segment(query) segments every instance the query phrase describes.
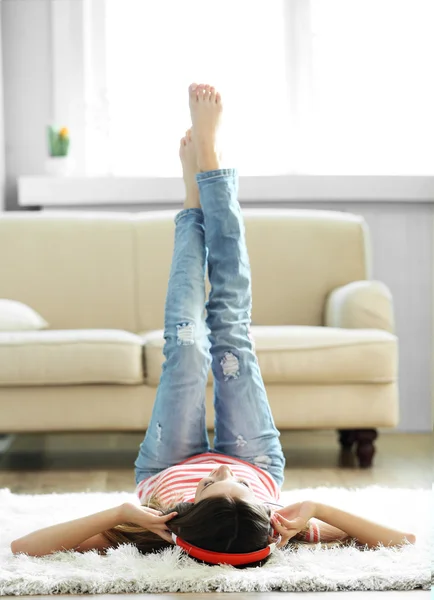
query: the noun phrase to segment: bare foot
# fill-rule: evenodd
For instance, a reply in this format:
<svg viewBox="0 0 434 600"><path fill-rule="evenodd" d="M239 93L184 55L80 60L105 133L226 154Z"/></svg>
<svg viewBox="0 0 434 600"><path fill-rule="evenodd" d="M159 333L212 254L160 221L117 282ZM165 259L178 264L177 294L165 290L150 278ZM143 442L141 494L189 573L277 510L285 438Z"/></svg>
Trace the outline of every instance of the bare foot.
<svg viewBox="0 0 434 600"><path fill-rule="evenodd" d="M201 208L199 190L195 176L198 171L197 160L195 146L192 138L191 129L187 129L185 137L181 138L179 153L182 165L183 175L186 191L186 198L184 204L184 208Z"/></svg>
<svg viewBox="0 0 434 600"><path fill-rule="evenodd" d="M198 168L200 172L214 170L220 168L221 160L221 155L217 147L218 134L221 123L222 107L221 95L212 86L202 84L198 85L194 83L189 86L189 104L193 127L192 134L196 150Z"/></svg>

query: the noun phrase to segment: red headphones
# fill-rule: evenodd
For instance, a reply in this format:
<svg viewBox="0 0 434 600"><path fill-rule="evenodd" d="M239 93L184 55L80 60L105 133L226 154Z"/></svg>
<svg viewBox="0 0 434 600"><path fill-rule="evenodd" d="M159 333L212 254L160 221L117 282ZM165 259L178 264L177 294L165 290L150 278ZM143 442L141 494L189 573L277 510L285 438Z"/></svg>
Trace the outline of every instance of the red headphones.
<svg viewBox="0 0 434 600"><path fill-rule="evenodd" d="M207 562L213 564L219 564L221 563L235 566L245 564L262 560L270 555L275 550L277 543L280 543L281 535L277 540L277 541L260 550L248 553L223 553L206 550L193 545L179 538L176 534L172 533L172 538L175 543L193 557Z"/></svg>

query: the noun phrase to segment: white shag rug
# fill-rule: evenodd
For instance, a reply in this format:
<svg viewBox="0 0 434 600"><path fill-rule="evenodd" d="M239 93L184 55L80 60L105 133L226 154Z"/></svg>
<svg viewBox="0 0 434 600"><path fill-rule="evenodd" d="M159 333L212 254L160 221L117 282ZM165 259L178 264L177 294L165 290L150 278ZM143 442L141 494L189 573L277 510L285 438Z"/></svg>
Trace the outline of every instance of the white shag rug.
<svg viewBox="0 0 434 600"><path fill-rule="evenodd" d="M432 495L430 490L392 489L378 486L364 488L308 488L283 493L283 503L287 504L310 498L331 505L392 527L416 534L418 542L398 548L360 549L354 546L326 548L319 545L277 551L265 566L241 570L229 566L207 566L194 562L176 546L158 554L143 556L133 545L124 545L103 556L91 551L84 553L69 551L60 552L44 557L11 554L10 544L13 540L37 529L84 516L129 501L139 503L135 495L127 492L50 494L40 495L14 494L7 488L0 489L0 595L85 594L203 592L334 591L354 591L430 589L433 578L431 543L433 534Z"/></svg>

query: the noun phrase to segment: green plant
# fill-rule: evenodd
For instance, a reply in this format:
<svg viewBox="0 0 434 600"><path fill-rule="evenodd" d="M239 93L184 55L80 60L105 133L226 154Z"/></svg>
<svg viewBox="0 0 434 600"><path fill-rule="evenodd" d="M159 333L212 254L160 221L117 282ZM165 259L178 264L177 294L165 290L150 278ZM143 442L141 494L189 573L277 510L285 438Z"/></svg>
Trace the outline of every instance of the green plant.
<svg viewBox="0 0 434 600"><path fill-rule="evenodd" d="M57 129L52 126L48 126L48 138L49 152L50 156L55 157L62 157L67 156L70 142L68 129L64 127Z"/></svg>

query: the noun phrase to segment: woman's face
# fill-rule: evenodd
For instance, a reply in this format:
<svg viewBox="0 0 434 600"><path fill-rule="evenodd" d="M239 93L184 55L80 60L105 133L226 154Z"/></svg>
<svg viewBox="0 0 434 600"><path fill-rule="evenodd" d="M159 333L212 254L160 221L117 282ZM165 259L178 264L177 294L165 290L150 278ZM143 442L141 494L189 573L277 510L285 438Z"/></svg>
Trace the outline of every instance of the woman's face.
<svg viewBox="0 0 434 600"><path fill-rule="evenodd" d="M206 477L200 480L197 486L194 503L196 503L206 498L223 495L241 499L253 503L259 502L252 490L248 481L241 478L236 478L228 465L221 465L215 469Z"/></svg>

